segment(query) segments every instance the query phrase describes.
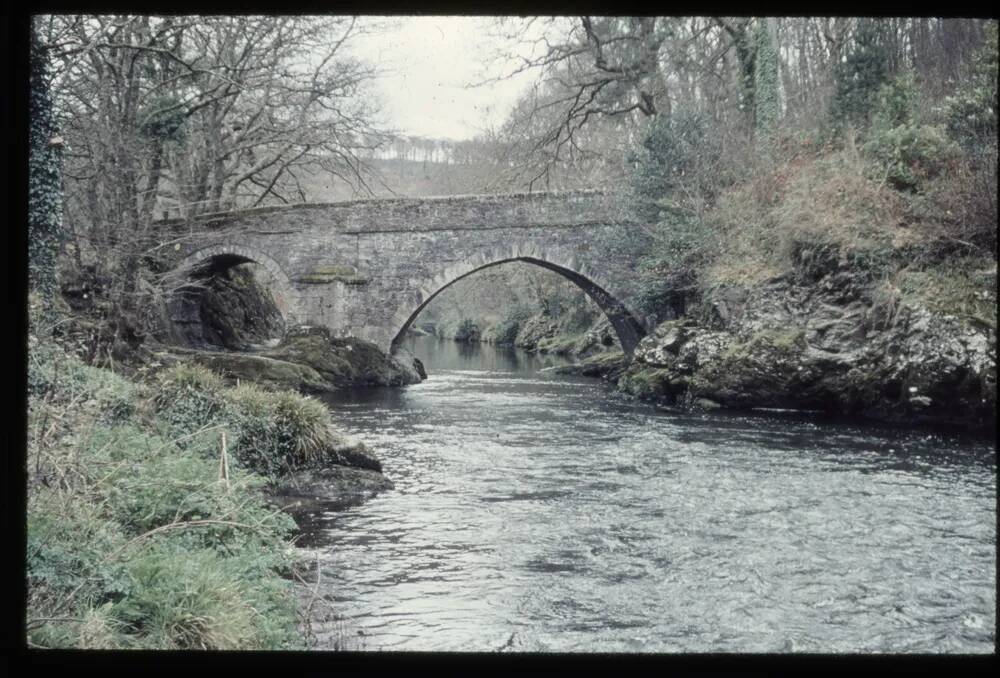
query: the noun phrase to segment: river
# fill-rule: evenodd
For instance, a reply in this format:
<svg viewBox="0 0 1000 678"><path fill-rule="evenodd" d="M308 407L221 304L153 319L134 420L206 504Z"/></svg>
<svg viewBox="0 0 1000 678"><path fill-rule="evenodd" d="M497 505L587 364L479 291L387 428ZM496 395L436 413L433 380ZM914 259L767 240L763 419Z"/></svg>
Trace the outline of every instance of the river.
<svg viewBox="0 0 1000 678"><path fill-rule="evenodd" d="M428 380L402 389L366 389L327 399L337 423L375 448L396 488L359 505L300 514L301 544L321 574L318 591L341 617L320 631L320 649L572 652L993 652L996 617L996 471L994 443L935 433L846 424L787 414L679 414L623 399L598 380L558 375L544 368L563 362L518 351L420 338L408 346L427 366Z"/></svg>

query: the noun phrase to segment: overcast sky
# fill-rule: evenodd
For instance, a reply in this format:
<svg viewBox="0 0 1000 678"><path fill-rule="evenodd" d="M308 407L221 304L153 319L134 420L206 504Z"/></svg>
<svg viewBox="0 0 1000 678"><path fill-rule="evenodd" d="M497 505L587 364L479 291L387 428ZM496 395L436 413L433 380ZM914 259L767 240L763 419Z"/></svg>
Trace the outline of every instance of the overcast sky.
<svg viewBox="0 0 1000 678"><path fill-rule="evenodd" d="M498 49L511 49L488 35L491 17L432 17L400 17L389 20L391 27L380 34L361 35L355 41L354 50L357 55L376 64L386 74L375 84L384 105L386 123L404 134L434 138L469 139L486 126L501 122L519 96L530 84L532 76L526 75L486 86L472 88L467 85L483 79L491 57Z"/></svg>

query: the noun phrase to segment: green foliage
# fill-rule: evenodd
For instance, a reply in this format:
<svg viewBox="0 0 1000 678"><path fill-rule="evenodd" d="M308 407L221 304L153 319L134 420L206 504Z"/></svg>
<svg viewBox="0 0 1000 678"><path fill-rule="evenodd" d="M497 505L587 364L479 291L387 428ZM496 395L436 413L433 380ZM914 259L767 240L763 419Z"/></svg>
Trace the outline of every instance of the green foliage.
<svg viewBox="0 0 1000 678"><path fill-rule="evenodd" d="M945 112L948 131L952 137L967 147L973 149L985 143L996 147L998 99L997 83L998 73L998 37L997 22L992 21L987 24L984 45L974 56L969 75L963 87L953 96L945 99Z"/></svg>
<svg viewBox="0 0 1000 678"><path fill-rule="evenodd" d="M959 149L948 138L943 127L918 124L915 119L917 88L912 72L907 72L883 85L877 94L872 120L872 128L863 150L875 160L889 183L898 190L914 190L920 188L924 181L939 174L959 156Z"/></svg>
<svg viewBox="0 0 1000 678"><path fill-rule="evenodd" d="M910 70L883 85L879 90L876 99L872 121L873 128L877 130L886 130L910 123L916 119L917 87L914 75Z"/></svg>
<svg viewBox="0 0 1000 678"><path fill-rule="evenodd" d="M50 77L47 50L40 42L33 24L30 39L29 148L28 240L29 260L29 283L31 288L39 290L50 308L55 289L55 264L62 237L61 143L54 143L57 133L50 91Z"/></svg>
<svg viewBox="0 0 1000 678"><path fill-rule="evenodd" d="M478 341L481 335L481 330L477 324L472 319L466 318L459 323L454 336L455 341L466 342L471 342Z"/></svg>
<svg viewBox="0 0 1000 678"><path fill-rule="evenodd" d="M84 605L96 605L119 598L129 592L128 583L120 563L103 561L105 556L119 548L127 541L125 532L118 524L107 520L98 504L84 500L67 491L43 487L29 495L27 521L26 575L33 597L47 599L38 603L47 604L64 599L76 590L75 599Z"/></svg>
<svg viewBox="0 0 1000 678"><path fill-rule="evenodd" d="M156 401L158 419L164 427L164 434L172 438L178 438L200 430L224 423L224 404L220 395L224 385L220 377L206 368L193 364L182 363L165 370L160 376ZM190 442L182 441L179 446L186 447Z"/></svg>
<svg viewBox="0 0 1000 678"><path fill-rule="evenodd" d="M162 409L124 420L103 416L108 390L139 395L143 390L109 371L87 367L48 342L32 347L34 391L29 398L29 411L44 410L50 419L62 422L40 441L34 432L28 448L44 455L45 473L29 479L27 567L29 640L44 647L121 648L201 648L280 649L300 646L290 582L282 578L295 563L288 539L296 526L290 517L268 505L259 492L266 479L232 464L228 484L219 480L219 430L206 434L200 447L166 437L167 430L188 437L194 430L182 430L180 417L165 423L159 417L182 412L162 392L155 400ZM299 402L294 394L269 394L268 411L294 454L307 455L319 421L315 408ZM210 395L219 419L234 417L219 378L198 368L181 367L170 370L159 385L181 400Z"/></svg>
<svg viewBox="0 0 1000 678"><path fill-rule="evenodd" d="M653 122L643 143L643 150L636 159L636 169L633 175L633 190L639 216L655 225L649 230L633 229L620 247L630 247L629 256L639 264L633 285L636 308L641 312L658 316L666 314L678 304L678 298L691 288L695 268L703 258L711 242L711 230L699 213L714 192L713 183L719 178L710 176L714 151L708 138L702 117L681 111L671 118L661 117Z"/></svg>
<svg viewBox="0 0 1000 678"><path fill-rule="evenodd" d="M878 44L877 33L872 20L864 19L859 22L852 47L846 58L835 66L834 73L835 90L831 104L831 118L836 129L840 130L848 126L852 126L858 129L866 128L870 120L880 88L889 79L888 57L883 47Z"/></svg>
<svg viewBox="0 0 1000 678"><path fill-rule="evenodd" d="M658 222L662 218L664 209L663 199L673 195L685 182L690 184L700 154L705 152L705 127L700 115L680 111L671 116L657 116L651 123L639 153L630 158L635 167L632 177L632 190L638 216L650 223ZM645 243L635 242L636 247L641 250Z"/></svg>
<svg viewBox="0 0 1000 678"><path fill-rule="evenodd" d="M185 139L184 124L187 118L185 107L176 97L158 97L152 100L140 116L141 122L139 126L140 133L147 137L167 142L181 142Z"/></svg>
<svg viewBox="0 0 1000 678"><path fill-rule="evenodd" d="M889 129L874 129L864 148L865 152L875 159L882 169L891 185L900 190L916 190L922 182L939 174L958 156L958 148L948 138L944 129L938 126L903 124Z"/></svg>
<svg viewBox="0 0 1000 678"><path fill-rule="evenodd" d="M302 467L321 463L332 442L329 414L325 406L317 400L289 392L269 392L252 385L244 385L225 392L230 419L237 434L233 450L234 457L247 468L273 477Z"/></svg>

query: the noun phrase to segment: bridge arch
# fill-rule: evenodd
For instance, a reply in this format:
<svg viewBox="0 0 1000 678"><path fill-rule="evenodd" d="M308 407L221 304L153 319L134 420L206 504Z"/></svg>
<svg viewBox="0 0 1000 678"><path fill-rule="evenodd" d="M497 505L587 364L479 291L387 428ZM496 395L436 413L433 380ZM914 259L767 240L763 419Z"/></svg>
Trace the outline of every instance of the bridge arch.
<svg viewBox="0 0 1000 678"><path fill-rule="evenodd" d="M408 328L424 308L440 293L452 284L481 270L506 263L518 261L534 264L552 271L571 281L586 293L599 307L609 320L617 335L625 354L631 356L636 346L647 332L636 316L612 291L613 285L574 257L540 252L533 248L525 250L513 248L505 251L489 251L471 257L460 263L449 267L421 286L409 303L402 305L393 317L391 324L393 333L390 348L394 352L401 342Z"/></svg>
<svg viewBox="0 0 1000 678"><path fill-rule="evenodd" d="M233 266L245 263L254 263L263 267L268 273L271 279L269 287L277 307L288 325L301 322L300 318L298 294L282 268L272 257L256 249L238 245L218 244L200 249L188 255L175 266L169 279L171 286L182 287L184 281L201 275L224 271Z"/></svg>

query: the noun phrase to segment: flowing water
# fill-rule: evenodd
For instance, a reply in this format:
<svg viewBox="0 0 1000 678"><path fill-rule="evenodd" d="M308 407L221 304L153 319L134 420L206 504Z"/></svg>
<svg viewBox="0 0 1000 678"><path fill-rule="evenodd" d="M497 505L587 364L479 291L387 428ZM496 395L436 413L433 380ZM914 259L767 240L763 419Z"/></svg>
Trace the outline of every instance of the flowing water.
<svg viewBox="0 0 1000 678"><path fill-rule="evenodd" d="M676 414L617 396L598 380L558 375L544 368L559 361L515 351L420 338L409 347L426 365L430 379L402 389L367 389L328 399L337 423L375 448L396 488L355 507L332 507L299 516L302 544L317 560L322 575L317 593L332 603L342 619L320 636L320 647L379 650L688 652L993 652L996 616L996 471L994 442L839 423L786 415Z"/></svg>

